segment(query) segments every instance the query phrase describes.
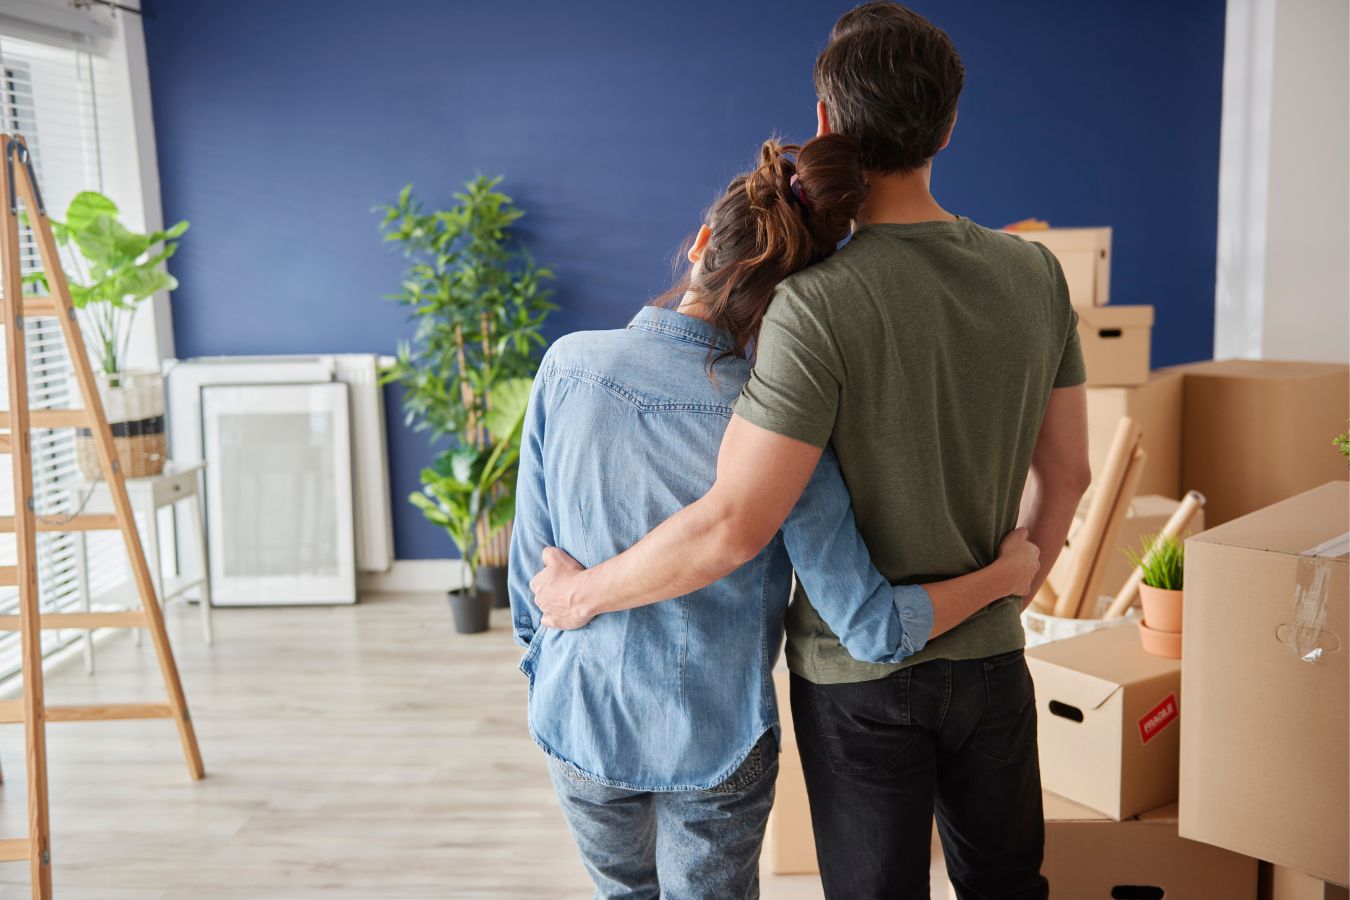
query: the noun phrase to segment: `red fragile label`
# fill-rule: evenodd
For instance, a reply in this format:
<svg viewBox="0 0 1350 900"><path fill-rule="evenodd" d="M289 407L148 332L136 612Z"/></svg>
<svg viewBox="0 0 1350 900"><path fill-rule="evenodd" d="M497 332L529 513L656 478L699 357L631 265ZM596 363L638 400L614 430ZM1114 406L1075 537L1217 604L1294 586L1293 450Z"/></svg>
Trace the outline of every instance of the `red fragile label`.
<svg viewBox="0 0 1350 900"><path fill-rule="evenodd" d="M1175 693L1168 695L1156 706L1141 718L1138 723L1139 732L1142 742L1146 744L1159 735L1164 729L1178 718L1179 713Z"/></svg>

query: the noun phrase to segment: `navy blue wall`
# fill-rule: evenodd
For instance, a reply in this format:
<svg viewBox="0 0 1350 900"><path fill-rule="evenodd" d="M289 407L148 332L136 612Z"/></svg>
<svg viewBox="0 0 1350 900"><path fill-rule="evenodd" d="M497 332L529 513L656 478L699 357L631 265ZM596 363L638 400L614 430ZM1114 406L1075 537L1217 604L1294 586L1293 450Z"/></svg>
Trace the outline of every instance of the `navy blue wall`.
<svg viewBox="0 0 1350 900"><path fill-rule="evenodd" d="M528 212L521 231L539 260L558 272L555 332L620 326L643 301L667 285L673 251L717 188L746 162L759 141L774 131L805 138L815 128L810 66L835 17L852 3L815 0L692 0L668 4L399 0L157 0L145 21L165 215L193 223L172 268L183 284L174 297L175 336L179 355L389 351L410 331L400 308L380 298L397 285L401 261L380 239L371 209L411 180L425 200L442 203L460 182L478 172L507 175L506 188ZM954 143L936 164L934 187L945 206L994 227L1033 214L1059 225L1114 225L1113 301L1157 305L1154 364L1179 363L1211 355L1223 25L1223 0L1131 3L932 1L913 4L952 34L968 70ZM430 454L422 437L393 424L389 433L399 558L449 556L449 541L402 502Z"/></svg>

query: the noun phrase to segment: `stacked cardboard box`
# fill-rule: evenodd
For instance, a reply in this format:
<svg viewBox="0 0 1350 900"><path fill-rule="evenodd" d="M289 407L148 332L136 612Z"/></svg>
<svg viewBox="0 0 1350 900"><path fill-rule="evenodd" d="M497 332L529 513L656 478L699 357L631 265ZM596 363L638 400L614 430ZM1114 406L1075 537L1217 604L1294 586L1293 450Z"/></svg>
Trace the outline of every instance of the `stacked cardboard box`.
<svg viewBox="0 0 1350 900"><path fill-rule="evenodd" d="M1180 661L1151 655L1143 651L1136 628L1109 628L1035 647L1027 652L1027 661L1035 685L1042 784L1046 789L1120 821L1177 801L1182 682Z"/></svg>
<svg viewBox="0 0 1350 900"><path fill-rule="evenodd" d="M765 853L773 874L812 874L818 872L818 867L802 765L795 738L789 701L789 674L786 669L780 668L773 673L782 730L782 749L774 802L768 821L765 837Z"/></svg>
<svg viewBox="0 0 1350 900"><path fill-rule="evenodd" d="M1097 898L1165 898L1172 900L1254 900L1258 897L1257 861L1221 849L1178 837L1175 804L1121 822L1049 792L1044 792L1045 850L1042 873L1050 883L1051 897L1069 900L1093 900ZM954 888L948 892L949 900L957 900ZM1293 896L1271 900L1304 900Z"/></svg>
<svg viewBox="0 0 1350 900"><path fill-rule="evenodd" d="M1179 499L1190 486L1182 484L1181 457L1183 417L1183 377L1180 371L1166 369L1152 372L1144 383L1132 386L1092 387L1087 388L1087 402L1090 464L1094 474L1102 471L1118 422L1125 417L1136 420L1143 432L1141 445L1149 455L1136 493Z"/></svg>
<svg viewBox="0 0 1350 900"><path fill-rule="evenodd" d="M1346 887L1325 882L1286 867L1262 863L1260 867L1259 877L1258 900L1350 900L1350 891Z"/></svg>
<svg viewBox="0 0 1350 900"><path fill-rule="evenodd" d="M1114 305L1102 307L1083 307L1078 309L1078 332L1087 372L1088 387L1140 385L1148 381L1150 372L1150 348L1154 311L1152 306L1133 306Z"/></svg>
<svg viewBox="0 0 1350 900"><path fill-rule="evenodd" d="M1350 705L1350 484L1336 481L1199 534L1187 542L1186 558L1182 688L1189 706L1181 743L1180 834L1255 857L1340 885L1350 881L1350 814L1349 810Z"/></svg>
<svg viewBox="0 0 1350 900"><path fill-rule="evenodd" d="M1257 894L1257 860L1178 836L1177 807L1173 804L1120 821L1048 792L1043 796L1046 824L1043 872L1051 884L1051 896L1068 900L1123 897L1165 897L1170 900L1254 900Z"/></svg>
<svg viewBox="0 0 1350 900"><path fill-rule="evenodd" d="M1333 437L1345 430L1350 411L1350 369L1347 365L1266 361L1228 360L1186 365L1175 370L1184 374L1184 425L1182 439L1181 489L1201 491L1207 498L1207 520L1212 527L1333 480L1344 480L1348 476L1344 461L1330 444Z"/></svg>

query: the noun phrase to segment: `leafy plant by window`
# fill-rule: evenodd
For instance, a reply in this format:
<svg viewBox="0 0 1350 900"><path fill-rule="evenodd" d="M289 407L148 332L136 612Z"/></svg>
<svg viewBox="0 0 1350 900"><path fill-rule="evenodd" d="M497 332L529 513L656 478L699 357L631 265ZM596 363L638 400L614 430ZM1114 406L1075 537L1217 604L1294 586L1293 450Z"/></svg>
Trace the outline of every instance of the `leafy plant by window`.
<svg viewBox="0 0 1350 900"><path fill-rule="evenodd" d="M177 239L188 229L188 222L181 221L167 229L143 234L131 231L120 222L115 202L96 191L79 192L68 206L64 222L51 219L53 234L60 247L75 251L66 253L71 301L83 314L86 332L93 336L88 346L100 368L111 375L122 371L132 320L141 302L162 290L174 291L179 283L161 265L177 251ZM26 285L50 291L45 272L34 272L24 278Z"/></svg>
<svg viewBox="0 0 1350 900"><path fill-rule="evenodd" d="M1184 540L1174 536L1164 537L1153 552L1149 552L1159 535L1145 535L1141 541L1141 547L1137 552L1129 549L1124 551L1134 567L1143 567L1143 584L1163 590L1182 590L1184 577Z"/></svg>

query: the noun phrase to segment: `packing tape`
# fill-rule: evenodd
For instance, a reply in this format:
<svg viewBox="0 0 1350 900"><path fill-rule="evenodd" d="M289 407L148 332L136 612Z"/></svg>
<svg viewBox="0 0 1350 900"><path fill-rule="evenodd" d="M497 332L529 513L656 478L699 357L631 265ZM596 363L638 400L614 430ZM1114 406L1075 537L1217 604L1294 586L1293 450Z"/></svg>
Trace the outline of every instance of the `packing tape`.
<svg viewBox="0 0 1350 900"><path fill-rule="evenodd" d="M1323 631L1327 613L1328 588L1333 570L1333 561L1350 555L1350 531L1329 540L1300 554L1294 591L1293 616L1292 624L1280 630L1289 632L1279 637L1287 642L1297 657L1305 662L1314 663L1320 661L1326 651L1333 651L1339 648L1339 638Z"/></svg>

